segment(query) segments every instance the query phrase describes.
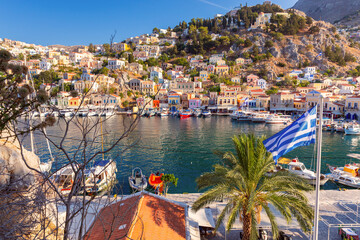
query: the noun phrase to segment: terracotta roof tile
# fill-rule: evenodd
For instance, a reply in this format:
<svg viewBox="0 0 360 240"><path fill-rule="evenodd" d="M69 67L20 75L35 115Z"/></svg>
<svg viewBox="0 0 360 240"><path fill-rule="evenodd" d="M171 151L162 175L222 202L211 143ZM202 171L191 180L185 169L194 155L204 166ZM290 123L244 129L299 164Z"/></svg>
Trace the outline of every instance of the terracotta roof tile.
<svg viewBox="0 0 360 240"><path fill-rule="evenodd" d="M95 220L92 226L84 238L85 240L116 239L145 239L149 240L168 239L175 240L186 239L186 216L184 207L161 197L159 197L145 193L133 196L113 204L102 209L100 213Z"/></svg>

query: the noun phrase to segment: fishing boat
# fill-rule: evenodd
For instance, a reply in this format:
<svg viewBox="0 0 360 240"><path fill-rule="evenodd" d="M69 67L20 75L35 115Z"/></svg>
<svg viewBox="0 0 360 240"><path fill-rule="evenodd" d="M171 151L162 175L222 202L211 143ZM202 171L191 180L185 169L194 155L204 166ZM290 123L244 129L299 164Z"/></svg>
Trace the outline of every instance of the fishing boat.
<svg viewBox="0 0 360 240"><path fill-rule="evenodd" d="M336 183L339 183L343 185L348 186L355 188L360 188L360 177L359 173L360 165L359 163L354 163L350 164L347 164L343 167L337 167L329 165L328 166L330 173L325 176ZM347 156L358 159L360 159L360 154L348 154Z"/></svg>
<svg viewBox="0 0 360 240"><path fill-rule="evenodd" d="M265 123L268 124L286 124L291 122L291 119L288 117L277 115L270 115L266 118Z"/></svg>
<svg viewBox="0 0 360 240"><path fill-rule="evenodd" d="M298 160L298 158L295 158L291 160L286 158L281 158L279 161L280 164L283 164L289 166L286 168L281 167L283 166L277 165L275 169L268 173L266 174L269 176L279 171L288 171L306 180L309 184L314 185L316 184L316 176L315 172L312 171L307 169L303 163ZM321 174L320 177L320 185L324 185L328 180L325 175Z"/></svg>
<svg viewBox="0 0 360 240"><path fill-rule="evenodd" d="M129 178L129 184L132 189L139 191L145 190L148 184L147 181L146 177L143 174L141 169L137 167L132 170L132 174Z"/></svg>
<svg viewBox="0 0 360 240"><path fill-rule="evenodd" d="M112 186L116 179L116 174L117 170L115 161L110 160L101 160L94 163L93 167L86 171L86 175L85 184L84 190L89 194L94 194L102 192L108 189Z"/></svg>
<svg viewBox="0 0 360 240"><path fill-rule="evenodd" d="M153 189L159 193L161 193L163 190L163 181L161 179L164 174L162 172L161 174L157 173L156 176L153 172L149 177L149 178L148 182L149 180L150 187L151 185Z"/></svg>
<svg viewBox="0 0 360 240"><path fill-rule="evenodd" d="M181 119L185 119L191 117L192 116L192 112L189 110L184 110L180 112L180 117Z"/></svg>
<svg viewBox="0 0 360 240"><path fill-rule="evenodd" d="M68 195L71 191L73 187L75 179L75 173L73 167L74 166L69 165L62 168L55 172L51 178L52 179L54 184L57 188L58 191L63 195ZM77 169L77 166L74 167L76 167L75 170Z"/></svg>
<svg viewBox="0 0 360 240"><path fill-rule="evenodd" d="M211 113L209 110L204 110L202 111L202 115L205 119L207 117L211 117L212 114Z"/></svg>
<svg viewBox="0 0 360 240"><path fill-rule="evenodd" d="M344 128L345 134L346 135L360 135L360 125L356 123L351 123L353 124L350 124Z"/></svg>

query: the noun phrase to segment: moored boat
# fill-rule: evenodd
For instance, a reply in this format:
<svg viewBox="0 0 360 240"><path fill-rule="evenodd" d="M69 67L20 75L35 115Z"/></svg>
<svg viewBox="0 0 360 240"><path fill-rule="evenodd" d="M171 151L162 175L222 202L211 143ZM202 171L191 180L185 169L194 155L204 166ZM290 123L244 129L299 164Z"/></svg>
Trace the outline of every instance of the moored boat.
<svg viewBox="0 0 360 240"><path fill-rule="evenodd" d="M295 158L291 160L284 158L283 157L279 163L287 164L288 166L287 168L283 168L279 165L271 172L267 173L268 176L279 171L288 171L302 178L312 185L316 185L316 173L306 168L305 165L296 158ZM328 180L325 175L321 174L320 177L320 185L324 185Z"/></svg>
<svg viewBox="0 0 360 240"><path fill-rule="evenodd" d="M249 118L252 122L257 123L261 123L265 122L269 115L268 113L264 113L258 112L260 113L255 113Z"/></svg>
<svg viewBox="0 0 360 240"><path fill-rule="evenodd" d="M60 169L53 174L52 179L54 184L57 188L59 192L63 195L68 195L71 191L74 184L75 178L75 173L72 167L73 166L68 165Z"/></svg>
<svg viewBox="0 0 360 240"><path fill-rule="evenodd" d="M164 174L162 172L161 174L157 173L158 174L151 173L150 177L149 175L149 180L148 180L150 185L157 193L161 193L163 190L163 183L162 179L161 179Z"/></svg>
<svg viewBox="0 0 360 240"><path fill-rule="evenodd" d="M344 128L345 134L346 135L360 135L360 125L356 123L352 123L354 124L350 124Z"/></svg>
<svg viewBox="0 0 360 240"><path fill-rule="evenodd" d="M265 123L268 124L286 124L291 122L291 119L288 117L278 115L274 114L276 115L270 115L266 118Z"/></svg>
<svg viewBox="0 0 360 240"><path fill-rule="evenodd" d="M147 180L145 176L143 174L141 169L137 167L132 170L132 174L129 178L129 184L131 188L137 191L140 191L145 190L148 184L147 185Z"/></svg>
<svg viewBox="0 0 360 240"><path fill-rule="evenodd" d="M116 174L117 170L115 161L110 160L102 160L94 163L94 164L95 165L86 172L86 177L84 189L88 194L95 194L103 191L107 189L112 186L116 179Z"/></svg>
<svg viewBox="0 0 360 240"><path fill-rule="evenodd" d="M207 117L211 117L212 114L211 113L209 110L203 110L202 112L202 116L206 118Z"/></svg>
<svg viewBox="0 0 360 240"><path fill-rule="evenodd" d="M189 110L184 110L180 112L180 117L181 119L185 119L191 117L192 116L192 112Z"/></svg>

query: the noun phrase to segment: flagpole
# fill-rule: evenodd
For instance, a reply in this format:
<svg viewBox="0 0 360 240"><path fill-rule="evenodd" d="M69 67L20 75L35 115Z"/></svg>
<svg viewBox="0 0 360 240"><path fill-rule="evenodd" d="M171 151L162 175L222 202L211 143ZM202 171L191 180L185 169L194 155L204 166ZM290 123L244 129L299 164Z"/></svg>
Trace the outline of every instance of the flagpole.
<svg viewBox="0 0 360 240"><path fill-rule="evenodd" d="M322 139L322 131L323 111L323 97L320 93L320 114L319 118L318 133L317 154L317 158L316 179L316 197L315 208L314 229L314 235L313 240L318 240L319 216L319 207L320 189L321 159Z"/></svg>

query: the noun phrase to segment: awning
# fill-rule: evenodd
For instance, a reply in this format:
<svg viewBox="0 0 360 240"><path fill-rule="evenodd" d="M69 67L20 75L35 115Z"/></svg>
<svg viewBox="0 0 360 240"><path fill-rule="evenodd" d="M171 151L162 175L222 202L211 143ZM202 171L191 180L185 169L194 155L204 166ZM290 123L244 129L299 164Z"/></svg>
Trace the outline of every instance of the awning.
<svg viewBox="0 0 360 240"><path fill-rule="evenodd" d="M210 208L203 208L199 210L195 213L192 209L193 208L189 208L189 218L194 221L198 223L199 227L203 227L214 228L215 230L215 223L213 217L212 212Z"/></svg>

